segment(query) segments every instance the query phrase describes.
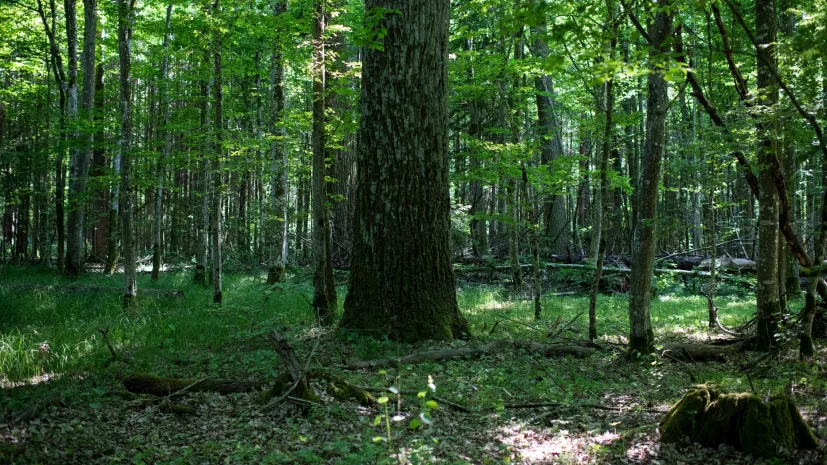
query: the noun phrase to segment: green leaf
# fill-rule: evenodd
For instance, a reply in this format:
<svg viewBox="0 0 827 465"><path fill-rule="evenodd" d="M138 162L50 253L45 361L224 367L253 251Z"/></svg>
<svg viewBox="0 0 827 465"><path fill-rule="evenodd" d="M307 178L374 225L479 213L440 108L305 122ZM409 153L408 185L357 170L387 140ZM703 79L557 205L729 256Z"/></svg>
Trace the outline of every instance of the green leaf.
<svg viewBox="0 0 827 465"><path fill-rule="evenodd" d="M414 430L418 429L422 427L422 422L419 418L415 418L410 421L409 425L409 429Z"/></svg>
<svg viewBox="0 0 827 465"><path fill-rule="evenodd" d="M438 404L436 401L432 400L428 400L425 404L428 408L434 409L438 408Z"/></svg>
<svg viewBox="0 0 827 465"><path fill-rule="evenodd" d="M379 404L383 404L387 403L389 399L385 396L381 396L377 401Z"/></svg>

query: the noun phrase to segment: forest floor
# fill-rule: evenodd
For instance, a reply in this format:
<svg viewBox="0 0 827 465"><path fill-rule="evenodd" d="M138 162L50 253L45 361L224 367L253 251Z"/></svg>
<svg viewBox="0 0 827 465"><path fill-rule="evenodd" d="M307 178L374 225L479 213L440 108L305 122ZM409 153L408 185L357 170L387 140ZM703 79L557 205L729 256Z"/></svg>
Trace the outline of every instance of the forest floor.
<svg viewBox="0 0 827 465"><path fill-rule="evenodd" d="M747 353L732 357L725 363L699 363L692 366L656 358L629 361L621 350L608 349L585 358L533 356L517 348L477 360L457 360L372 371L344 371L343 361L403 356L422 350L480 345L497 338L542 342L559 316L565 324L587 309L588 297L548 297L543 300L544 320L534 321L532 302L514 298L501 286L460 287L457 298L476 338L470 341L406 345L315 325L306 299L313 292L306 270L292 269L285 282L267 290L260 274L228 274L225 278L225 304L217 308L210 304L210 290L191 284L191 273L169 273L153 284L147 275L140 275L139 288L182 289L186 300L144 297L138 310L122 311L119 293L61 293L15 288L15 284L67 285L69 280L45 269L4 266L0 268L0 463L59 464L379 463L730 464L824 463L822 452L796 452L768 461L756 460L727 447L713 449L658 444L657 426L664 413L691 386L690 371L698 382L717 382L724 390L766 393L790 392L819 438L827 433L827 390L824 349L815 363L798 363L793 340L777 359L759 361L759 355ZM443 403L433 409L415 396L389 397L390 426L375 417L386 413L383 406L372 407L332 400L302 410L289 402L264 411L256 394L187 393L179 402L194 406L198 414L180 417L142 404L143 397L126 392L121 381L132 372L186 378L272 379L285 371L266 334L276 328L294 347L303 364L312 351L311 368L332 371L358 385L431 391L472 411L461 412ZM652 317L658 343L724 337L706 331L706 302L676 286L654 297ZM599 319L601 342L622 344L628 331L626 295L600 296ZM719 298L722 323L730 328L753 317L754 296ZM17 412L57 393L64 399L33 421L9 425ZM120 287L122 277L88 273L76 285ZM587 319L584 314L565 331L565 338L585 339ZM106 328L117 353L131 362L107 363L110 354L98 330ZM561 403L555 408L505 408L507 403ZM408 425L426 409L432 423L413 430ZM752 363L751 383L740 367ZM346 286L338 287L340 303L345 298Z"/></svg>

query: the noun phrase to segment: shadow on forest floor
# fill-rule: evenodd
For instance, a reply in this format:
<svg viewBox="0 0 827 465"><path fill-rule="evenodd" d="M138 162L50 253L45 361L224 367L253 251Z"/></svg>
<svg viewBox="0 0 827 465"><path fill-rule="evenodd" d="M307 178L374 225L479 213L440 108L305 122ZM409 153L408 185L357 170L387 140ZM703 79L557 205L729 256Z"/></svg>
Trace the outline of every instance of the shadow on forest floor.
<svg viewBox="0 0 827 465"><path fill-rule="evenodd" d="M374 425L384 409L331 400L300 413L292 403L263 412L255 394L188 393L181 401L196 408L198 415L182 417L162 413L156 405L145 407L144 397L125 392L121 381L129 373L142 372L171 377L251 379L273 378L284 371L265 334L274 327L295 346L299 359L304 361L320 337L311 366L335 371L347 360L403 356L419 350L482 344L492 339L541 340L558 316L566 323L588 307L587 297L547 297L544 301L545 320L534 321L531 302L509 301L502 287L461 287L458 297L476 340L406 345L313 326L312 315L303 295L313 294L305 270L295 269L286 282L265 291L263 275L227 275L224 307L212 307L208 290L192 284L190 274L169 273L156 283L141 275L139 287L184 290L186 301L144 298L138 310L123 312L119 295L12 291L9 283L64 285L70 281L47 270L3 267L0 277L0 463L86 464L90 463L173 464L206 463L653 463L673 464L750 463L812 463L822 457L816 453L787 454L776 461L758 462L729 448L663 446L657 443L657 422L691 382L685 365L652 358L630 362L619 350L608 349L585 359L537 357L516 349L480 359L419 364L371 372L339 372L353 384L427 391L431 379L438 395L474 411L466 414L441 405L431 412L433 424L412 431L408 424L425 409L422 398L390 398L390 444L384 419ZM759 362L751 372L756 393L792 392L803 414L820 437L827 431L827 387L818 363L798 363L792 346L777 360ZM664 293L653 300L653 324L659 341L700 340L721 336L707 333L704 299ZM739 367L759 358L747 352L722 363L698 363L691 368L698 382L711 381L730 391L749 391L750 383ZM618 294L599 298L601 341L621 343L628 330L626 297ZM751 318L755 306L750 298L718 300L723 324L731 327ZM64 400L34 421L8 425L17 413L40 400L57 394ZM132 361L108 363L109 353L97 329L107 328L115 350ZM120 276L85 275L83 284L120 288ZM584 316L567 329L565 337L583 339L587 330ZM504 405L529 402L560 403L561 407L511 409ZM617 408L604 411L592 405ZM347 290L339 288L340 302Z"/></svg>

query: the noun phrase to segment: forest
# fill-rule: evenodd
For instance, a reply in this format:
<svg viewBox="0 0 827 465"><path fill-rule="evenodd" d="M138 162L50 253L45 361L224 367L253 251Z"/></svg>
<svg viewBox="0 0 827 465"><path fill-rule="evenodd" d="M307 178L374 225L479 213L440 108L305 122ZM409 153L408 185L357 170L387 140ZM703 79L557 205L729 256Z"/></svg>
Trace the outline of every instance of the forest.
<svg viewBox="0 0 827 465"><path fill-rule="evenodd" d="M827 210L827 0L0 0L0 464L714 464L818 464L827 459Z"/></svg>

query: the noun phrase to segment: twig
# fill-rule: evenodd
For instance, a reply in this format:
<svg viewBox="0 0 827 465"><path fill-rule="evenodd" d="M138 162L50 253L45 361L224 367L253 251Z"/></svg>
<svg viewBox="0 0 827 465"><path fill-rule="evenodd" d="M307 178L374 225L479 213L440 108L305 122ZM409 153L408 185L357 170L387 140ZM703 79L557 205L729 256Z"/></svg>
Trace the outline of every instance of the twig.
<svg viewBox="0 0 827 465"><path fill-rule="evenodd" d="M466 413L473 413L473 411L459 404L443 398L435 396L431 396L432 399L438 402L449 406L459 411ZM379 387L372 387L353 385L353 387L372 392L389 392L394 393L389 388ZM397 394L408 395L418 395L420 391L412 390L401 390L397 389Z"/></svg>
<svg viewBox="0 0 827 465"><path fill-rule="evenodd" d="M538 328L523 322L513 319L510 318L500 314L497 314L497 316L508 321L510 321L524 326L530 329L537 331L542 331L542 330Z"/></svg>
<svg viewBox="0 0 827 465"><path fill-rule="evenodd" d="M559 336L567 329L585 313L582 310L580 313L573 318L569 322L559 329L556 333L552 334L551 333L547 336L549 339L553 339Z"/></svg>

